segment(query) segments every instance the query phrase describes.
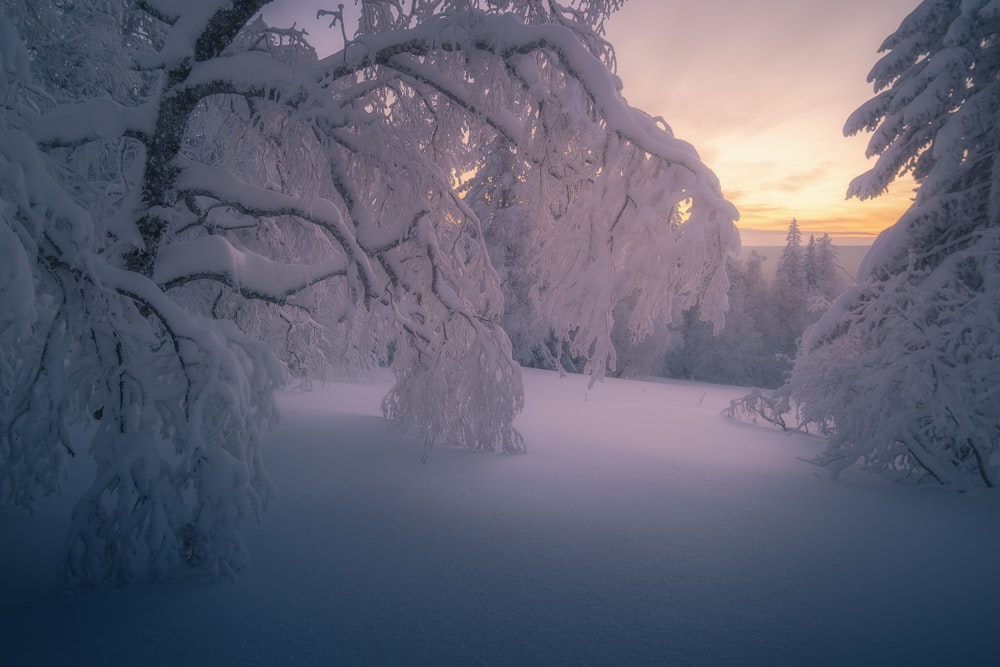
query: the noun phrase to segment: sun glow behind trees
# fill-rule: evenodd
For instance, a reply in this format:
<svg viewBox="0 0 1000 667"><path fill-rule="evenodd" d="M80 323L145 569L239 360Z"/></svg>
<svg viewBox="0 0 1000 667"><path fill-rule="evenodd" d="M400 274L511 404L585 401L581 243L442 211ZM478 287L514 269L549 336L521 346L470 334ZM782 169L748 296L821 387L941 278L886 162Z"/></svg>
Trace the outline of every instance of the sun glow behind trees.
<svg viewBox="0 0 1000 667"><path fill-rule="evenodd" d="M821 0L767 0L751 3L733 3L727 0L694 3L630 0L606 22L610 40L614 46L624 95L633 105L665 118L676 133L694 144L703 159L719 176L725 193L740 211L739 225L744 246L783 246L787 221L796 216L805 233L830 234L838 245L867 245L909 207L915 186L909 177L901 177L882 198L863 202L845 197L850 179L867 168L864 137L843 137L844 118L870 95L870 86L865 81L874 53L885 36L918 0L889 0L873 5L862 0L830 4ZM304 27L321 55L339 49L342 31L326 15L317 18L314 3L303 0L279 0L263 9L271 23ZM351 1L342 7L349 34L358 21L359 8Z"/></svg>

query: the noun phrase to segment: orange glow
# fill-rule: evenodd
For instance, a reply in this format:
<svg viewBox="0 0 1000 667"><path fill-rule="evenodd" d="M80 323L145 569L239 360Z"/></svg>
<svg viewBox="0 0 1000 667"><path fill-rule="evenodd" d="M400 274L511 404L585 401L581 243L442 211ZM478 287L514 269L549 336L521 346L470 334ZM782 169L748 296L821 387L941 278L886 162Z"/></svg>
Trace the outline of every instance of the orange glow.
<svg viewBox="0 0 1000 667"><path fill-rule="evenodd" d="M666 3L661 0L632 0L608 22L608 37L616 49L624 96L635 106L665 119L678 137L691 143L719 178L724 192L742 213L738 224L746 246L781 244L790 219L797 218L804 233L828 233L841 244L867 244L882 230L894 223L909 206L915 184L909 179L900 179L882 197L866 201L844 199L850 180L871 168L874 162L864 157L868 136L843 137L842 129L849 114L874 95L866 75L878 58L877 48L920 0L843 0L835 4L819 0L733 2L729 0L703 0L698 3Z"/></svg>

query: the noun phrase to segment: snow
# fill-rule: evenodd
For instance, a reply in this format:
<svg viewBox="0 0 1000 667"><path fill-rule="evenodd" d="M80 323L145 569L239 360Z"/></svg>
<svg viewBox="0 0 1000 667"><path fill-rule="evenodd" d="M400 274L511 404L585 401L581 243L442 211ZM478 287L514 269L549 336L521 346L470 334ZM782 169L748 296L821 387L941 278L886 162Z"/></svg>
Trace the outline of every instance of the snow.
<svg viewBox="0 0 1000 667"><path fill-rule="evenodd" d="M6 332L10 326L12 336L22 336L27 334L27 324L35 312L35 295L29 260L17 234L7 223L5 216L7 206L0 200L0 326ZM0 158L0 172L6 166Z"/></svg>
<svg viewBox="0 0 1000 667"><path fill-rule="evenodd" d="M526 408L517 423L530 449L526 456L485 455L439 446L424 465L420 446L378 415L389 379L329 384L313 392L282 394L283 422L264 446L276 494L262 524L246 534L253 564L235 583L179 582L106 591L58 592L54 570L69 499L38 502L35 515L0 514L0 664L295 665L364 664L672 664L996 664L995 601L1000 593L1000 504L995 494L954 494L939 490L894 487L854 472L834 482L800 459L819 452L822 441L725 420L718 412L745 389L687 383L607 380L588 389L588 378L525 370ZM86 470L73 470L64 495L71 500L85 483Z"/></svg>
<svg viewBox="0 0 1000 667"><path fill-rule="evenodd" d="M155 126L157 106L149 103L133 107L126 107L109 98L96 98L75 104L64 104L36 120L33 129L33 135L39 143L49 143L59 145L72 145L100 138L107 139L120 137L128 133L152 134Z"/></svg>
<svg viewBox="0 0 1000 667"><path fill-rule="evenodd" d="M139 54L136 59L137 63L141 68L150 69L161 67L168 69L195 55L196 42L212 17L218 12L230 4L227 0L180 0L172 3L153 3L162 15L177 17L165 43L156 54ZM171 5L168 9L167 4Z"/></svg>
<svg viewBox="0 0 1000 667"><path fill-rule="evenodd" d="M232 55L216 57L200 63L193 67L185 82L186 86L193 87L221 82L236 89L264 88L275 81L287 81L295 79L291 69L265 53L253 52L243 52Z"/></svg>
<svg viewBox="0 0 1000 667"><path fill-rule="evenodd" d="M158 255L153 278L159 284L166 284L191 277L214 277L225 280L228 284L279 300L294 294L303 288L330 276L344 274L347 270L347 260L342 257L333 257L308 265L294 265L279 263L247 250L237 249L222 236L212 235L188 241L178 242L165 246Z"/></svg>

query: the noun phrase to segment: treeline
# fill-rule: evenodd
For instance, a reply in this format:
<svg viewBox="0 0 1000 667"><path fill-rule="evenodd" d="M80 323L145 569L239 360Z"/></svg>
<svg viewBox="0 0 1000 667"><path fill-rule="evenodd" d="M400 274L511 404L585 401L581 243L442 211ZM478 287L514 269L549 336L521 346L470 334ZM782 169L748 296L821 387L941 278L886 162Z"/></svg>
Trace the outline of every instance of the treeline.
<svg viewBox="0 0 1000 667"><path fill-rule="evenodd" d="M847 272L839 265L837 250L828 234L805 241L796 219L792 219L774 276L767 276L762 268L767 257L755 250L744 257L730 258L727 263L730 285L728 292L729 306L724 326L717 332L698 304L677 314L672 324L662 319L654 323L653 333L639 342L631 337L626 319L617 316L612 325L612 336L617 352L614 375L621 377L657 376L770 388L781 386L794 361L798 340L848 284ZM488 230L496 265L504 267L507 302L503 325L512 338L515 358L524 366L582 372L582 360L577 359L539 324L539 315L531 303L529 278L513 268L527 237L510 234L512 226L503 226L503 232Z"/></svg>
<svg viewBox="0 0 1000 667"><path fill-rule="evenodd" d="M730 306L724 329L715 337L709 325L701 320L698 307L686 312L681 326L672 332L678 339L664 354L661 375L671 377L747 386L776 387L781 385L794 360L798 342L806 328L815 322L831 303L847 287L847 274L839 265L836 248L827 233L817 239L813 234L805 243L797 222L794 218L789 225L785 246L781 253L773 280L762 274L763 255L754 250L746 257L729 261L730 287L729 294Z"/></svg>

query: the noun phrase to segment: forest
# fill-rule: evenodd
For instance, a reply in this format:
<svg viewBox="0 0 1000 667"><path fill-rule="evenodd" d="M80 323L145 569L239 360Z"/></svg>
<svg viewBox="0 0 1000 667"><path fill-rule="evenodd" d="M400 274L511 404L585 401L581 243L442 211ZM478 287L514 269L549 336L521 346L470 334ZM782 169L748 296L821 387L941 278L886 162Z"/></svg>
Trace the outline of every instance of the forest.
<svg viewBox="0 0 1000 667"><path fill-rule="evenodd" d="M759 255L739 256L738 212L711 169L668 124L626 103L603 25L625 0L360 0L358 26L346 25L343 9L323 12L344 37L341 50L320 59L302 29L267 25L258 13L267 0L5 0L0 7L0 505L25 509L57 490L77 457L93 462L93 477L75 500L59 566L60 580L70 587L119 585L195 573L231 580L250 562L244 534L274 495L261 444L278 421L277 392L361 369L389 369L394 377L380 410L422 445L521 455L530 448L514 422L525 408L523 366L586 375L589 388L606 378L664 376L747 386L726 414L824 438L813 462L835 474L861 468L898 483L968 491L1000 485L1000 49L1000 4L995 0L924 0L886 40L871 75L875 96L847 120L846 133L869 132L874 167L850 184L851 197L874 198L901 174L912 174L919 186L911 208L878 238L853 281L839 271L830 237L804 239L794 219L772 283L761 276Z"/></svg>

